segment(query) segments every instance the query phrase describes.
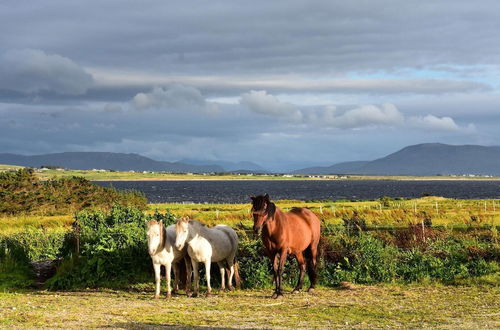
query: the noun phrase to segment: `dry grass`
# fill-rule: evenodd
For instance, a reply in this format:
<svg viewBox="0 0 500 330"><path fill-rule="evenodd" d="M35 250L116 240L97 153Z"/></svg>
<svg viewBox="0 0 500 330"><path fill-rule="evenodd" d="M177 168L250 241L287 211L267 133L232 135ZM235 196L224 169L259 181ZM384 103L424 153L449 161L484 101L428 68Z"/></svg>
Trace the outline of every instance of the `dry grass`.
<svg viewBox="0 0 500 330"><path fill-rule="evenodd" d="M377 286L351 286L346 290L318 289L314 294L302 293L295 295L288 294L281 300L269 300L270 290L244 291L216 294L209 298L188 298L180 295L170 299L152 300L152 292L135 293L119 291L43 292L0 293L0 326L8 328L15 327L57 327L66 328L99 327L124 328L185 327L208 326L212 327L265 328L291 327L295 328L370 327L402 327L491 328L500 327L500 288L488 286L409 286L381 285Z"/></svg>
<svg viewBox="0 0 500 330"><path fill-rule="evenodd" d="M348 201L328 202L278 201L277 206L284 210L288 210L294 207L307 207L317 214L324 222L331 224L341 224L344 217L351 217L356 212L365 219L368 225L374 227L394 227L398 226L405 227L409 224L419 223L426 217L430 218L434 226L460 227L474 225L493 225L500 226L500 200L464 200L448 199L440 197L425 197L420 199L390 201L388 206L384 206L380 201L368 201L352 202ZM173 203L169 204L149 204L150 212L156 209L161 210L168 209L177 216L187 216L195 218L208 224L225 223L229 225L240 223L250 225L252 221L249 215L251 204L188 204Z"/></svg>
<svg viewBox="0 0 500 330"><path fill-rule="evenodd" d="M437 197L426 197L417 199L391 201L389 206L384 206L378 201L370 201L352 202L348 201L328 202L277 201L277 205L284 210L288 210L294 207L307 207L317 214L325 222L331 224L342 224L342 217L350 217L356 212L372 227L405 227L409 224L418 223L423 219L425 213L427 217L431 218L433 226L457 227L474 226L500 226L500 200L460 200ZM242 223L247 227L251 227L250 204L188 204L172 203L170 204L149 204L149 212L169 210L176 216L188 216L199 220L209 225L221 223L232 225ZM53 216L23 216L6 216L0 217L0 234L8 234L24 230L29 227L51 229L70 229L73 219L73 215Z"/></svg>

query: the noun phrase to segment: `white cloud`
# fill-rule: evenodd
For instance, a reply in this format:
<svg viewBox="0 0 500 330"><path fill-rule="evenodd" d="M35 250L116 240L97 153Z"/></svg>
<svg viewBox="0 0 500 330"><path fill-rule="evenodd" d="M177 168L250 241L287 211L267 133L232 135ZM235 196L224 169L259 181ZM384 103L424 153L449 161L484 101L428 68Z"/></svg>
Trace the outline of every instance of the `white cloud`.
<svg viewBox="0 0 500 330"><path fill-rule="evenodd" d="M247 106L251 111L262 114L283 117L287 118L293 121L298 121L302 119L302 114L300 111L295 105L278 100L275 96L269 94L265 91L256 91L252 90L252 91L245 93L241 95L240 104Z"/></svg>
<svg viewBox="0 0 500 330"><path fill-rule="evenodd" d="M84 94L93 83L92 75L88 73L77 64L68 58L55 54L46 54L43 50L29 49L21 50L9 50L0 55L0 89L3 89L26 93L35 93L43 91L47 91L67 95L79 95Z"/></svg>
<svg viewBox="0 0 500 330"><path fill-rule="evenodd" d="M174 84L167 87L156 87L151 91L147 93L137 93L132 100L132 106L138 110L142 110L154 108L175 109L202 109L209 113L217 113L218 108L216 103L208 103L202 95L199 90L193 87L178 84Z"/></svg>
<svg viewBox="0 0 500 330"><path fill-rule="evenodd" d="M340 115L336 115L337 110L333 107L326 107L318 117L321 123L327 126L346 129L349 128L357 128L369 126L400 126L404 121L404 116L393 104L387 103L380 106L370 105L362 105L356 108L347 111Z"/></svg>
<svg viewBox="0 0 500 330"><path fill-rule="evenodd" d="M438 131L458 131L461 129L455 122L451 117L438 117L430 114L423 117L412 117L408 118L407 122L410 126L421 129L425 130Z"/></svg>

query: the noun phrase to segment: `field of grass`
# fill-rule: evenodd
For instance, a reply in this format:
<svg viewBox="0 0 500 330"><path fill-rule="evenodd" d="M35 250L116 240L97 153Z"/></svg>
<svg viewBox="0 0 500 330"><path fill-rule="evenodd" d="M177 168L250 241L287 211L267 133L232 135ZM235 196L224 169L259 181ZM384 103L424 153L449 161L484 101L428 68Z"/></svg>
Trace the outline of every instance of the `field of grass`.
<svg viewBox="0 0 500 330"><path fill-rule="evenodd" d="M240 174L242 175L228 173L222 174L199 174L147 172L105 171L81 170L62 170L50 169L48 170L38 171L37 175L40 179L44 180L76 176L83 177L92 181L113 181L168 180L343 180L347 179L354 180L500 180L500 177L483 177L479 176L471 177L445 176L372 176L350 175L296 175L268 174ZM22 168L18 166L4 165L0 165L0 171L5 170L12 170Z"/></svg>
<svg viewBox="0 0 500 330"><path fill-rule="evenodd" d="M440 226L454 228L473 226L500 226L500 200L465 200L447 199L439 197L425 197L411 200L371 201L356 202L344 201L305 202L299 201L278 201L277 205L283 210L288 210L293 207L307 207L317 214L325 223L336 225L342 224L342 217L352 217L355 211L362 218L366 220L368 227L379 228L406 227L410 224L417 224L426 218L431 220L433 226ZM251 228L250 204L192 204L171 203L167 204L150 204L147 212L152 213L156 210L162 211L168 210L178 217L187 216L201 221L209 225L220 223L231 225L243 224L246 228ZM11 233L22 230L27 227L44 228L48 230L65 228L69 230L73 221L73 215L63 215L61 216L6 216L0 217L0 234Z"/></svg>
<svg viewBox="0 0 500 330"><path fill-rule="evenodd" d="M143 180L281 180L314 179L328 179L326 178L310 178L302 176L264 175L251 175L243 174L239 175L235 174L197 174L148 172L144 173L140 172L99 171L85 170L45 170L37 173L37 176L43 180L66 177L76 176L83 177L92 181L105 181L122 180L126 181Z"/></svg>
<svg viewBox="0 0 500 330"><path fill-rule="evenodd" d="M9 171L18 170L24 168L23 166L9 165L0 164L0 172L3 171Z"/></svg>
<svg viewBox="0 0 500 330"><path fill-rule="evenodd" d="M152 300L153 291L139 292L111 291L86 291L64 292L30 291L11 293L0 293L0 327L60 327L67 328L100 327L146 329L158 327L190 328L198 326L254 328L284 327L303 328L319 327L324 328L347 327L366 328L399 327L409 328L422 327L472 328L500 328L500 290L498 286L444 286L431 284L406 286L397 285L351 286L347 289L319 289L313 294L303 292L295 295L287 294L279 301L269 299L270 290L248 290L218 293L208 298L188 298L184 295L166 299Z"/></svg>
<svg viewBox="0 0 500 330"><path fill-rule="evenodd" d="M433 226L464 227L474 225L500 226L500 200L465 200L447 199L439 197L426 197L408 200L370 201L353 202L349 201L321 201L313 202L291 201L277 201L277 206L286 211L294 207L307 207L319 216L327 224L341 224L344 217L350 217L356 212L361 218L365 219L368 226L373 227L396 227L419 223L426 218L431 220ZM161 210L167 209L177 216L188 216L209 224L224 223L228 225L242 223L248 226L252 223L250 213L250 204L173 204L149 204L150 212L156 209Z"/></svg>

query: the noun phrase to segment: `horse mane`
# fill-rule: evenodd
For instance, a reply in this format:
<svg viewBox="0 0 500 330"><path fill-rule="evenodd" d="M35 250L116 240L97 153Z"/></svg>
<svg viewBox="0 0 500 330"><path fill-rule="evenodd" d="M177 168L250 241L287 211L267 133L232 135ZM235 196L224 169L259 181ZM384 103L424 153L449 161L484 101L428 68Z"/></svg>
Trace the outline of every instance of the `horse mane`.
<svg viewBox="0 0 500 330"><path fill-rule="evenodd" d="M255 197L252 201L252 209L255 211L259 211L263 209L264 209L264 204L267 204L265 211L269 218L274 218L276 211L277 208L275 204L268 199L266 200L265 196L260 195L260 196Z"/></svg>
<svg viewBox="0 0 500 330"><path fill-rule="evenodd" d="M190 223L195 226L199 228L206 228L207 226L203 223L200 222L200 221L192 219L190 219L189 223Z"/></svg>

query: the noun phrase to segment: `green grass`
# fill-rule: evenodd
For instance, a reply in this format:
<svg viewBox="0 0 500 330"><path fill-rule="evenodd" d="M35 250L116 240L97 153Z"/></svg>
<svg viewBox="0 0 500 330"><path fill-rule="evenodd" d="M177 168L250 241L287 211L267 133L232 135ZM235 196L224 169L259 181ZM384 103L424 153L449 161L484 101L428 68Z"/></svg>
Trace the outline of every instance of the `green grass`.
<svg viewBox="0 0 500 330"><path fill-rule="evenodd" d="M146 172L108 171L78 170L59 170L51 169L37 172L37 176L43 180L66 177L79 176L92 181L134 180L343 180L347 179L356 180L500 180L500 177L489 178L483 177L465 177L443 176L373 176L351 175L283 175L243 174L239 175L235 174L199 174ZM0 165L8 167L11 165ZM17 166L11 166L13 169Z"/></svg>
<svg viewBox="0 0 500 330"><path fill-rule="evenodd" d="M433 226L457 227L480 226L500 226L500 200L465 200L447 199L439 197L425 197L417 199L389 201L386 207L379 201L364 201L360 202L340 201L336 202L330 201L305 202L299 201L276 201L277 206L284 210L288 210L294 207L307 207L317 214L326 224L342 224L342 217L351 217L355 211L372 227L405 227L409 224L418 224L426 217L431 219ZM177 216L188 216L204 222L208 224L223 223L230 225L242 223L249 226L252 222L250 214L250 204L190 204L170 203L168 204L149 204L150 212L156 209L161 210L168 209Z"/></svg>
<svg viewBox="0 0 500 330"><path fill-rule="evenodd" d="M11 171L18 170L24 168L23 166L9 165L0 164L0 172L5 171Z"/></svg>
<svg viewBox="0 0 500 330"><path fill-rule="evenodd" d="M342 217L350 217L355 212L365 219L369 227L380 228L406 227L410 224L420 223L424 216L431 218L433 226L440 226L452 228L465 228L473 226L480 227L500 226L500 200L459 200L436 197L425 197L420 199L390 201L388 206L384 206L380 201L368 201L358 202L342 201L334 202L330 201L316 202L288 201L278 201L277 205L284 210L288 210L293 206L310 208L314 212L326 223L335 225L342 224ZM210 225L221 223L232 225L236 225L241 223L247 227L251 227L250 204L191 204L169 203L167 204L149 204L149 212L169 210L176 216L189 216ZM69 230L73 221L72 215L50 216L6 216L0 217L0 234L7 234L25 230L31 227L52 230L64 228Z"/></svg>
<svg viewBox="0 0 500 330"><path fill-rule="evenodd" d="M43 291L23 291L15 293L0 293L0 327L21 327L28 328L48 326L70 328L99 327L148 329L161 326L182 327L208 326L215 327L273 328L278 327L311 328L359 327L363 328L400 327L496 328L500 327L499 300L500 290L498 286L443 286L431 284L427 285L404 286L396 285L354 286L347 290L319 289L313 294L303 292L295 295L287 294L280 300L270 300L271 290L248 290L218 293L209 298L188 298L184 296L175 296L171 299L152 300L152 285L146 292L104 291L49 292Z"/></svg>

